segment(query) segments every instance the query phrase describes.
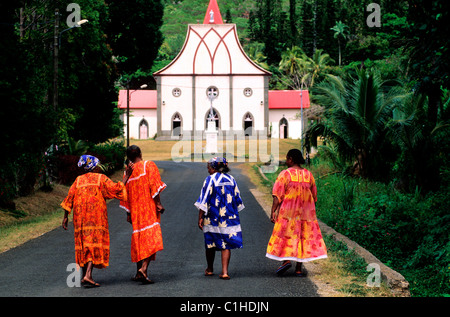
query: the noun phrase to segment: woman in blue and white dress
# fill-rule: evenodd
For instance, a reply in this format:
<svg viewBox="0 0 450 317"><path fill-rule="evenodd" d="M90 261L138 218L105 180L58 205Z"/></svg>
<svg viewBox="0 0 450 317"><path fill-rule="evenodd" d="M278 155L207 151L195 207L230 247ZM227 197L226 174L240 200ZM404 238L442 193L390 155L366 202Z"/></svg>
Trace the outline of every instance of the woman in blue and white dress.
<svg viewBox="0 0 450 317"><path fill-rule="evenodd" d="M217 157L208 162L210 174L206 179L203 185L200 196L194 205L199 209L199 215L198 226L204 232L207 266L205 273L206 277L213 275L213 265L216 251L221 251L222 267L222 273L218 276L222 279L230 279L228 272L228 267L231 254L230 250L243 247L239 213L244 207L236 181L229 173L228 163L225 158Z"/></svg>

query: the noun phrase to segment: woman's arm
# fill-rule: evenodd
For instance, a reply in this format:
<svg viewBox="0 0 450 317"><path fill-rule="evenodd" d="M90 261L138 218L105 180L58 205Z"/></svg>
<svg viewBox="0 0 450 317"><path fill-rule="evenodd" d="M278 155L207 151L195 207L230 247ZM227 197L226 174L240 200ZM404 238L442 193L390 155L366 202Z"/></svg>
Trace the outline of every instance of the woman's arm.
<svg viewBox="0 0 450 317"><path fill-rule="evenodd" d="M278 210L281 205L278 198L279 197L273 196L273 202L272 206L271 215L270 219L272 223L275 223L277 219L278 215Z"/></svg>

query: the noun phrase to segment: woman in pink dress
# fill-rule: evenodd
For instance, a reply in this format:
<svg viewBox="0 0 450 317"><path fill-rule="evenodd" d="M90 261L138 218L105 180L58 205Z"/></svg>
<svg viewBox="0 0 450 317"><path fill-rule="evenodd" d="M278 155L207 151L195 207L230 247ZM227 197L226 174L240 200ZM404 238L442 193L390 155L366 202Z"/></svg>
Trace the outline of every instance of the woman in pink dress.
<svg viewBox="0 0 450 317"><path fill-rule="evenodd" d="M266 256L271 259L279 261L283 261L281 266L276 270L279 276L292 266L291 261L297 262L295 272L296 276L307 276L302 270L302 263L327 257L327 253L326 248L316 216L315 203L317 200L317 190L314 178L311 172L301 166L305 163L301 151L293 149L287 153L286 160L286 164L288 168L280 173L274 185L272 194L273 198L273 202L271 214L271 221L275 223L272 235L268 243Z"/></svg>

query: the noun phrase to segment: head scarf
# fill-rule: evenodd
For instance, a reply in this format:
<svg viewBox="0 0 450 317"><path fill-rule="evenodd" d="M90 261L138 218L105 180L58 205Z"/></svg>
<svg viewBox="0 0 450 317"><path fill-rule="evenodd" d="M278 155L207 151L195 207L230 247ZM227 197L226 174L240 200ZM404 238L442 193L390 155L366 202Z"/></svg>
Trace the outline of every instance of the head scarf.
<svg viewBox="0 0 450 317"><path fill-rule="evenodd" d="M89 155L82 155L79 160L78 163L78 167L83 167L85 170L86 171L90 172L91 171L100 163L99 159L93 156Z"/></svg>
<svg viewBox="0 0 450 317"><path fill-rule="evenodd" d="M217 170L219 167L220 163L222 163L224 167L228 165L226 158L222 157L214 157L212 160L211 165L213 168Z"/></svg>

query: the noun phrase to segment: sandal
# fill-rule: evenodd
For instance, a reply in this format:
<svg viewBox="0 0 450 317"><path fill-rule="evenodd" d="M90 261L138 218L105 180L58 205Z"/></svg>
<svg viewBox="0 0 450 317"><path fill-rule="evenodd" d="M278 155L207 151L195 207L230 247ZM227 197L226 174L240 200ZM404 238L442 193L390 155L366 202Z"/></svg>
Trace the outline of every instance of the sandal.
<svg viewBox="0 0 450 317"><path fill-rule="evenodd" d="M279 267L278 266L277 272L276 270L277 275L281 275L285 273L292 265L290 262L287 262L285 263Z"/></svg>
<svg viewBox="0 0 450 317"><path fill-rule="evenodd" d="M295 275L298 277L306 277L307 275L307 273L303 273L301 269L302 269L302 265L303 266L301 262L297 263L295 271Z"/></svg>
<svg viewBox="0 0 450 317"><path fill-rule="evenodd" d="M296 271L295 274L297 277L306 277L307 275L307 273L304 273L300 271Z"/></svg>
<svg viewBox="0 0 450 317"><path fill-rule="evenodd" d="M225 280L230 280L230 276L226 274L222 275L219 275L219 278Z"/></svg>
<svg viewBox="0 0 450 317"><path fill-rule="evenodd" d="M206 276L210 276L214 275L214 273L210 271L209 272L206 268L204 276L205 275Z"/></svg>
<svg viewBox="0 0 450 317"><path fill-rule="evenodd" d="M92 280L92 281L87 280L83 278L81 282L83 286L83 287L87 288L91 288L100 287L100 284L95 282L95 281Z"/></svg>

